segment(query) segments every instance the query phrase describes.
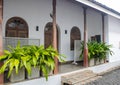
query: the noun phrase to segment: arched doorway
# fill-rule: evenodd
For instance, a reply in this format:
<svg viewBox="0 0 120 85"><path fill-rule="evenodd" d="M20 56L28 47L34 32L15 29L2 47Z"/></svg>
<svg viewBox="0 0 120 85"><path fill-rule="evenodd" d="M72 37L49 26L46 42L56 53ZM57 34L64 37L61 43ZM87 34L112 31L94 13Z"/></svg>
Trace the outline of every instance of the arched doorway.
<svg viewBox="0 0 120 85"><path fill-rule="evenodd" d="M53 32L52 28L53 30L53 26L52 22L48 22L45 27L44 32L44 47L46 48L50 46L51 45L52 47L52 42L53 38L52 40L53 36ZM59 36L58 31L58 27L56 27L57 31L57 49L59 47L58 44L59 46L58 41L59 43L58 39L59 41L58 37L59 39L58 34Z"/></svg>
<svg viewBox="0 0 120 85"><path fill-rule="evenodd" d="M6 37L17 37L24 38L28 38L28 26L25 20L19 17L13 17L9 19L6 24L6 34L5 32Z"/></svg>
<svg viewBox="0 0 120 85"><path fill-rule="evenodd" d="M75 27L72 27L70 35L70 49L73 50L74 50L74 40L81 40L81 35L80 31L78 27L74 26Z"/></svg>

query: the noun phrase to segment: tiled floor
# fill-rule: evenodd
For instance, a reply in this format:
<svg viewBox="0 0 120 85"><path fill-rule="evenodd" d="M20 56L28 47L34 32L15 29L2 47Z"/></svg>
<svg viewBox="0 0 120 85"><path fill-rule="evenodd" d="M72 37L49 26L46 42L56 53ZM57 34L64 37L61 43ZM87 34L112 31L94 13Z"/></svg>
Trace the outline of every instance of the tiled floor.
<svg viewBox="0 0 120 85"><path fill-rule="evenodd" d="M70 63L66 63L62 64L59 65L59 73L65 73L73 71L82 69L83 67L84 69L82 62L77 63L77 65L76 65L71 62Z"/></svg>

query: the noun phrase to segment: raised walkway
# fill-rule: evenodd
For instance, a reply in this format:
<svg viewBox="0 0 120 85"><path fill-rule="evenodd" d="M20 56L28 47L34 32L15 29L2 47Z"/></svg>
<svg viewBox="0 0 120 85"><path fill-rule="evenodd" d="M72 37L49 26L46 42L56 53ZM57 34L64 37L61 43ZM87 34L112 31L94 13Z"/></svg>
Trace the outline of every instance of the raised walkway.
<svg viewBox="0 0 120 85"><path fill-rule="evenodd" d="M103 73L107 71L109 71L116 67L119 67L120 65L120 61L115 62L107 63L96 66L85 68L71 72L67 73L60 74L52 76L49 77L48 81L45 80L45 78L41 78L27 81L20 82L18 83L13 83L9 85L61 85L62 84L61 81L61 77L66 75L73 74L77 72L81 72L87 70L89 70L96 74ZM95 84L90 84L93 85L97 85ZM118 83L117 85L119 85Z"/></svg>

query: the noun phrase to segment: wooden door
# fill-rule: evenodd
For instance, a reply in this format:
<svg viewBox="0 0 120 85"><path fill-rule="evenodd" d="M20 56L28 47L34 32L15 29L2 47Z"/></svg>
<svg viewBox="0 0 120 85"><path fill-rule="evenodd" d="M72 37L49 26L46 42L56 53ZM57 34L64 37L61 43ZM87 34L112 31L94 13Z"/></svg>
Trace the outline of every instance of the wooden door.
<svg viewBox="0 0 120 85"><path fill-rule="evenodd" d="M74 41L77 40L81 40L81 35L80 31L78 27L74 26L71 30L70 39L71 37L70 44L71 50L74 50Z"/></svg>
<svg viewBox="0 0 120 85"><path fill-rule="evenodd" d="M52 23L48 23L45 28L45 48L49 47L51 45L52 47L52 39L53 41L52 37L53 31L52 32L53 26L52 28Z"/></svg>
<svg viewBox="0 0 120 85"><path fill-rule="evenodd" d="M46 30L45 35L45 48L50 47L48 46L52 45L52 39L53 41L52 37L53 31L52 33L52 28L49 28L49 30Z"/></svg>
<svg viewBox="0 0 120 85"><path fill-rule="evenodd" d="M53 29L52 31L53 27L52 22L48 23L47 23L45 27L45 33L44 36L45 36L44 40L45 38L44 43L45 48L49 47L51 45L52 47L52 41L53 43L52 39L53 41ZM57 29L57 49L58 47L58 27Z"/></svg>

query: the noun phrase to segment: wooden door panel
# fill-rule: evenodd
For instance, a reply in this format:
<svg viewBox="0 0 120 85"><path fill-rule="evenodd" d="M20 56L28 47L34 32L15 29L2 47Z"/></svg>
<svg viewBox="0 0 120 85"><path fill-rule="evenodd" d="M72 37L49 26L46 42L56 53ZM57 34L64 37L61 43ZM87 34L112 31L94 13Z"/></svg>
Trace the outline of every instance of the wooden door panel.
<svg viewBox="0 0 120 85"><path fill-rule="evenodd" d="M9 30L8 29L7 34L6 36L9 37L17 37L17 33L16 30Z"/></svg>
<svg viewBox="0 0 120 85"><path fill-rule="evenodd" d="M45 48L46 48L51 45L52 45L52 39L53 41L52 36L52 32L48 33L46 33L45 36Z"/></svg>
<svg viewBox="0 0 120 85"><path fill-rule="evenodd" d="M29 37L27 36L27 32L25 31L18 31L18 37L25 38Z"/></svg>
<svg viewBox="0 0 120 85"><path fill-rule="evenodd" d="M51 45L52 47L52 41L53 43L52 39L53 41L53 26L52 22L50 22L46 24L45 29L44 40L44 44L45 48L46 48ZM57 39L57 49L59 44L59 43L58 39L59 41L58 36L58 29L56 25L56 27L57 31L56 29L57 37L56 35ZM58 50L59 50L59 49L58 48Z"/></svg>

